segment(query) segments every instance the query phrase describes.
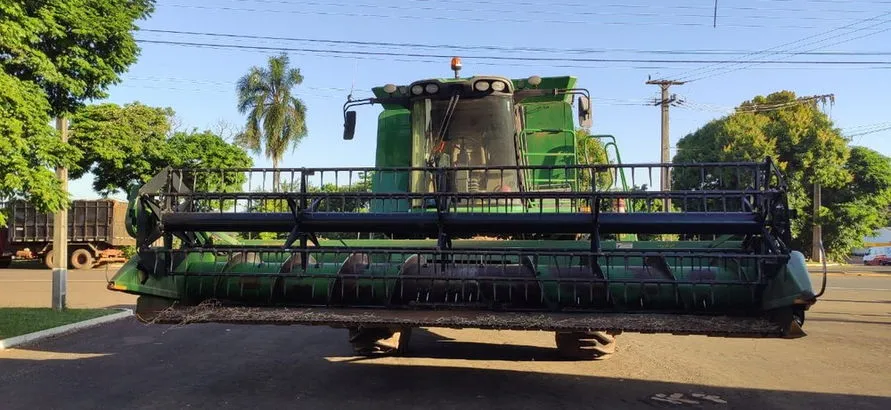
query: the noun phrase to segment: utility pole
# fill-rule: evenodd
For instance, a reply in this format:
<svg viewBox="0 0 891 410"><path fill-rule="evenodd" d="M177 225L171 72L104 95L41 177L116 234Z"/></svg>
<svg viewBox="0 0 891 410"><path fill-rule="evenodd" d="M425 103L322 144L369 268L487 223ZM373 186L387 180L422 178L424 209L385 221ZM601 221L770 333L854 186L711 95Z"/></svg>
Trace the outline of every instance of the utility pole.
<svg viewBox="0 0 891 410"><path fill-rule="evenodd" d="M664 165L670 163L669 106L673 103L677 101L676 95L669 95L669 88L673 85L681 85L686 83L682 81L666 80L648 80L645 84L655 85L659 85L661 90L661 99L655 101L654 105L661 105L662 122L661 127L661 161ZM662 191L669 191L671 188L670 180L671 174L669 167L663 167L661 174L661 182L660 186ZM665 210L670 212L671 201L667 198L665 202Z"/></svg>
<svg viewBox="0 0 891 410"><path fill-rule="evenodd" d="M67 247L68 231L68 212L67 206L54 214L53 244L52 251L53 260L52 285L52 308L56 311L61 311L66 309L67 285L68 245ZM67 120L64 116L56 117L56 126L60 134L63 143L67 145L68 139L68 133ZM68 191L68 170L64 166L56 167L56 173L63 191L67 197Z"/></svg>
<svg viewBox="0 0 891 410"><path fill-rule="evenodd" d="M812 260L821 264L825 256L821 245L822 239L822 227L818 222L818 218L820 213L822 200L821 190L821 186L819 182L815 180L814 184L813 201L813 207L812 248ZM825 94L798 98L797 102L821 102L824 106L827 102L831 105L834 104L835 98L834 94Z"/></svg>

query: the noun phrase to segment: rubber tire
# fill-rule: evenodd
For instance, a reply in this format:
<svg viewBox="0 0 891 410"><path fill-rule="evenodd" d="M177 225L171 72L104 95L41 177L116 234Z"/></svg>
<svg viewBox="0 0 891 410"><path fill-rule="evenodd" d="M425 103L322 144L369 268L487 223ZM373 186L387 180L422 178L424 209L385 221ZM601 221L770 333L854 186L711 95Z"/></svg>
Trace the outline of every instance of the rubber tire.
<svg viewBox="0 0 891 410"><path fill-rule="evenodd" d="M395 332L386 328L349 328L349 339L355 354L359 356L367 356L371 355L376 351L375 346L376 342L380 340L392 337Z"/></svg>
<svg viewBox="0 0 891 410"><path fill-rule="evenodd" d="M608 359L615 352L616 346L616 336L603 331L592 331L590 332L555 332L555 340L558 352L563 358L574 360L601 360Z"/></svg>
<svg viewBox="0 0 891 410"><path fill-rule="evenodd" d="M84 248L78 248L73 251L70 256L70 264L73 269L89 269L93 267L95 262L94 256L88 249Z"/></svg>
<svg viewBox="0 0 891 410"><path fill-rule="evenodd" d="M12 262L12 257L0 257L0 269L2 269L9 268Z"/></svg>
<svg viewBox="0 0 891 410"><path fill-rule="evenodd" d="M50 250L45 253L43 257L44 265L49 269L54 269L54 263L53 252L51 248Z"/></svg>

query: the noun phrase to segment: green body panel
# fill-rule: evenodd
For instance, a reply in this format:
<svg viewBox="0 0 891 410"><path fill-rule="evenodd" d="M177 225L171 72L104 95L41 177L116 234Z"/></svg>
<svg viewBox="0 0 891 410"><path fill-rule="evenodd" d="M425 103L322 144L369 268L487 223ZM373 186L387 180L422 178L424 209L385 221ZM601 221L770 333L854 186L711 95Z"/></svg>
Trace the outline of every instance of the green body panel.
<svg viewBox="0 0 891 410"><path fill-rule="evenodd" d="M434 240L322 240L317 251L309 250L313 258L304 273L278 276L283 263L291 253L265 252L260 254L261 263L252 262L228 264L227 259L208 252L192 252L173 269L180 274L173 276L149 276L145 283L140 283L147 276L137 268L138 257L133 257L110 281L126 292L183 300L201 300L209 298L223 298L250 304L266 304L272 299L272 290L284 288L285 297L277 302L284 304L298 300L303 304L329 304L338 275L351 252L341 249L337 252L319 254L328 247L345 245L351 248L389 248L405 250L387 255L373 254L370 266L355 283L358 297L368 304L386 304L389 296L395 293L401 266L414 252L404 249L429 249L436 245ZM707 308L728 311L767 310L794 305L797 300L808 297L812 288L803 257L795 251L791 260L771 273L769 269L761 270L763 275L776 275L760 297L750 286L713 284L708 282L758 282L759 268L752 262L734 269L723 267L706 267L707 277L703 276L703 265L667 260L673 276L662 283L634 284L643 279L652 279L659 275L639 257L626 258L613 265L601 263L604 276L611 282L607 287L611 306L626 310L676 308L679 302L687 309ZM565 273L567 268L584 266L579 257L562 255L558 257L543 255L536 259L535 274L547 303L571 303L574 298L596 291L606 292L605 288L577 287L564 283L560 285L550 281ZM512 248L577 249L583 254L591 245L585 241L520 241L460 240L454 242L453 249L508 249ZM637 249L668 250L692 250L715 247L710 241L685 241L681 242L621 242L623 249L630 245ZM739 241L725 241L720 248L729 251L739 248ZM617 250L616 242L603 242L603 251ZM678 284L673 282L694 282L701 280L701 284Z"/></svg>
<svg viewBox="0 0 891 410"><path fill-rule="evenodd" d="M406 167L411 165L412 149L411 115L409 110L398 107L392 109L384 110L379 117L377 135L376 166L388 168ZM372 179L372 191L377 192L407 192L409 184L409 172L389 172L384 175L378 175ZM408 201L385 201L375 200L370 205L371 212L402 212L408 210Z"/></svg>
<svg viewBox="0 0 891 410"><path fill-rule="evenodd" d="M777 276L767 284L764 293L762 308L764 310L770 310L800 304L804 301L813 297L813 288L804 255L797 251L792 251L790 259Z"/></svg>

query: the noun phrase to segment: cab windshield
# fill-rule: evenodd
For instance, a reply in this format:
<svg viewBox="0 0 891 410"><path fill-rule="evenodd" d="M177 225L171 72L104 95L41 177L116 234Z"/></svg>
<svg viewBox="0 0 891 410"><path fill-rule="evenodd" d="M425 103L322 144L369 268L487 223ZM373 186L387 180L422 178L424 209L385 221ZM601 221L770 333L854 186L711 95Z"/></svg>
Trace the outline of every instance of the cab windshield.
<svg viewBox="0 0 891 410"><path fill-rule="evenodd" d="M517 152L515 144L515 127L512 102L511 98L506 96L490 96L482 98L457 100L449 119L448 115L450 100L433 101L431 112L431 140L427 145L434 148L437 162L439 167L474 167L480 169L466 170L456 170L450 174L448 190L452 192L514 192L518 191L517 166Z"/></svg>

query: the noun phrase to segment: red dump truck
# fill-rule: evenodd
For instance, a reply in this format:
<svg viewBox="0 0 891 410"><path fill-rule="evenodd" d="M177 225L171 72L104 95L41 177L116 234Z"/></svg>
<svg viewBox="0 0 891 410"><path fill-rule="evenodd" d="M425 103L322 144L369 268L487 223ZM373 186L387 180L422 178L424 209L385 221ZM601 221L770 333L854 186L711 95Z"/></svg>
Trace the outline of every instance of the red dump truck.
<svg viewBox="0 0 891 410"><path fill-rule="evenodd" d="M126 261L124 247L135 245L135 240L127 233L125 221L128 202L110 199L99 200L74 200L68 211L68 240L69 266L74 269L88 269L103 263ZM2 205L7 216L7 226L0 228L0 268L8 267L12 260L41 259L48 268L53 268L53 215L39 212L25 201L12 201Z"/></svg>

